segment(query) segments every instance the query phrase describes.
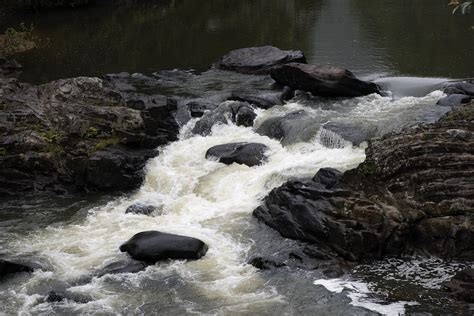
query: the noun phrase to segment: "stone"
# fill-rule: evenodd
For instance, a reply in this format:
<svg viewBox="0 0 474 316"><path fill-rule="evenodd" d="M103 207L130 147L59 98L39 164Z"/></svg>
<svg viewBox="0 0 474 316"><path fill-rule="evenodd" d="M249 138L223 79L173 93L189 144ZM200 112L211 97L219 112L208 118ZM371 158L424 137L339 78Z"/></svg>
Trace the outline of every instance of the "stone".
<svg viewBox="0 0 474 316"><path fill-rule="evenodd" d="M262 257L255 257L250 260L249 260L248 264L250 264L258 269L263 270L268 270L286 266L284 263L275 261L274 259Z"/></svg>
<svg viewBox="0 0 474 316"><path fill-rule="evenodd" d="M304 54L300 51L284 51L272 46L263 46L261 47L254 47L237 49L232 51L225 55L217 62L215 66L220 69L234 71L249 74L268 74L271 68L275 66L291 62L296 62L305 63L306 61Z"/></svg>
<svg viewBox="0 0 474 316"><path fill-rule="evenodd" d="M4 260L0 260L0 278L12 274L26 272L30 273L33 272L32 268L25 265L8 261Z"/></svg>
<svg viewBox="0 0 474 316"><path fill-rule="evenodd" d="M438 100L437 105L453 107L468 103L473 99L473 97L468 95L462 94L451 94Z"/></svg>
<svg viewBox="0 0 474 316"><path fill-rule="evenodd" d="M149 215L155 211L156 209L156 207L152 205L149 205L141 203L137 203L130 205L126 210L126 214L130 213L135 214Z"/></svg>
<svg viewBox="0 0 474 316"><path fill-rule="evenodd" d="M153 264L157 262L170 259L175 260L182 260L184 259L195 260L199 259L205 255L208 249L207 245L200 240L195 238L156 231L145 231L135 235L125 243L120 246L120 252L127 252L133 259L145 262L149 264Z"/></svg>
<svg viewBox="0 0 474 316"><path fill-rule="evenodd" d="M443 92L449 95L454 94L461 94L468 95L472 97L474 97L474 83L466 82L458 82L447 85L445 88Z"/></svg>
<svg viewBox="0 0 474 316"><path fill-rule="evenodd" d="M332 66L318 65L312 65L297 63L289 63L272 69L270 75L278 83L296 90L302 90L310 92L315 96L330 97L355 97L362 96L374 93L380 93L378 86L375 83L363 81L358 79L348 70Z"/></svg>
<svg viewBox="0 0 474 316"><path fill-rule="evenodd" d="M102 268L95 274L98 278L108 274L134 273L136 273L145 270L148 264L144 262L131 259L123 259L125 260L120 260L109 264Z"/></svg>
<svg viewBox="0 0 474 316"><path fill-rule="evenodd" d="M265 144L253 143L237 142L239 143L232 143L214 146L207 150L206 155L207 159L213 158L217 158L219 162L223 163L228 165L234 163L240 164L244 164L250 167L262 164L266 159L265 153L268 148Z"/></svg>
<svg viewBox="0 0 474 316"><path fill-rule="evenodd" d="M447 291L452 293L459 299L463 300L469 303L474 303L474 268L467 268L461 271L460 271L453 277L448 281L443 284L443 288Z"/></svg>

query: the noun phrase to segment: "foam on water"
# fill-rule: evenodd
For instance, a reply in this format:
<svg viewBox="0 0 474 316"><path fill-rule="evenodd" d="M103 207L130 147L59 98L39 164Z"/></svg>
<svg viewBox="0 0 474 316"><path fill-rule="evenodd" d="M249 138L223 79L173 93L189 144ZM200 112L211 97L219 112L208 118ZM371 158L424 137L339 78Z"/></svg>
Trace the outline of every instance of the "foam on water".
<svg viewBox="0 0 474 316"><path fill-rule="evenodd" d="M140 190L130 197L122 197L90 210L86 218L65 226L49 226L12 241L6 248L47 259L55 271L34 273L29 281L20 286L16 299L22 302L24 312L48 313L51 307L47 303L38 304L38 294L31 290L37 284L53 278L65 281L75 281L124 256L118 249L121 244L138 232L149 230L157 230L200 238L209 245L209 252L199 261L163 263L149 267L141 273L94 278L85 285L79 285L68 290L90 294L95 301L79 306L69 303L67 311L86 313L105 312L139 311L148 292L146 284L176 277L186 281L181 287L194 293L183 298L177 289L173 293L174 303L179 301L188 312L223 313L245 310L285 301L284 295L269 287L252 266L244 262L253 241L240 233L252 219L251 214L271 189L280 185L290 178L312 176L322 167L333 167L342 171L355 167L365 159L364 149L340 142L333 148L327 148L320 143L318 134L309 142L283 147L279 141L256 134L253 129L228 125L215 125L211 135L204 137L188 133L196 121L192 121L182 128L179 140L160 149L159 156L149 161L146 170L146 179ZM261 166L251 167L235 164L227 166L205 158L205 153L211 146L242 141L263 143L268 146L268 161ZM419 99L394 100L374 95L356 99L357 103L349 115L356 119L394 115L401 108L415 107L433 101L440 93ZM353 303L374 310L381 310L387 306L402 312L404 302L390 305L379 305L363 298L369 293L364 284L353 284L319 280L330 290L347 289ZM292 103L267 110L257 110L257 124L266 118L300 109L332 116L341 115L338 111L310 108L299 103ZM160 206L162 215L150 216L125 214L125 208L136 202L149 203ZM197 303L204 301L211 303L206 308ZM198 302L193 301L192 297L198 297Z"/></svg>

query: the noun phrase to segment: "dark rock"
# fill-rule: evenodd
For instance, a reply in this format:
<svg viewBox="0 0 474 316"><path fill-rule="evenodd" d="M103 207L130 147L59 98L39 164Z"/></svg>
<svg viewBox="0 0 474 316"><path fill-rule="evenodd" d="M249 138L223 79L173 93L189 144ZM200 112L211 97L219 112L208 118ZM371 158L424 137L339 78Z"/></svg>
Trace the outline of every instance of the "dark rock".
<svg viewBox="0 0 474 316"><path fill-rule="evenodd" d="M217 108L219 106L216 104L204 101L193 101L186 104L186 105L189 109L191 116L191 117L195 118L198 117L202 117L206 111L211 111Z"/></svg>
<svg viewBox="0 0 474 316"><path fill-rule="evenodd" d="M221 104L214 110L206 112L201 119L197 122L192 131L195 134L199 134L204 136L210 134L214 125L221 124L234 123L239 126L251 127L256 116L255 112L247 102L229 101Z"/></svg>
<svg viewBox="0 0 474 316"><path fill-rule="evenodd" d="M329 278L339 278L345 274L343 270L338 266L332 266L323 270L323 272L324 275Z"/></svg>
<svg viewBox="0 0 474 316"><path fill-rule="evenodd" d="M132 205L131 205L127 208L125 213L127 214L128 213L138 214L149 215L155 211L156 209L156 207L152 205L149 205L140 203L136 203Z"/></svg>
<svg viewBox="0 0 474 316"><path fill-rule="evenodd" d="M310 92L315 96L332 97L355 97L362 96L374 93L379 93L379 89L377 85L371 82L366 82L358 79L348 70L331 66L310 65L297 63L292 63L276 67L271 70L271 77L278 83L282 85L288 86L296 90L302 90Z"/></svg>
<svg viewBox="0 0 474 316"><path fill-rule="evenodd" d="M272 269L286 266L285 263L279 262L276 261L270 258L258 257L256 257L249 260L248 264L250 264L258 269L263 270L268 270Z"/></svg>
<svg viewBox="0 0 474 316"><path fill-rule="evenodd" d="M271 93L263 94L258 96L254 96L241 93L234 93L227 99L230 100L237 101L246 102L255 106L256 107L264 109L268 109L276 105L283 105L283 101L281 97L281 93Z"/></svg>
<svg viewBox="0 0 474 316"><path fill-rule="evenodd" d="M99 270L96 274L97 277L101 277L108 274L134 273L136 273L145 270L148 264L144 262L131 259L125 259L127 260L122 260L111 263Z"/></svg>
<svg viewBox="0 0 474 316"><path fill-rule="evenodd" d="M25 272L29 272L27 273L33 272L32 268L22 264L10 262L5 260L0 260L0 278L10 274Z"/></svg>
<svg viewBox="0 0 474 316"><path fill-rule="evenodd" d="M291 62L296 62L305 63L306 61L304 54L300 51L284 51L272 46L265 46L261 47L257 47L245 48L234 50L225 55L216 63L216 67L220 69L233 71L250 74L265 74L269 73L270 69L275 66Z"/></svg>
<svg viewBox="0 0 474 316"><path fill-rule="evenodd" d="M120 247L120 252L127 252L133 259L143 261L152 264L156 263L158 261L170 259L190 259L195 260L199 259L205 255L208 249L207 245L200 240L195 238L153 231L145 231L135 235Z"/></svg>
<svg viewBox="0 0 474 316"><path fill-rule="evenodd" d="M88 303L92 301L92 298L88 296L81 294L71 292L67 291L50 291L47 296L46 301L49 303L56 303L61 302L65 300L72 301L76 303L84 304Z"/></svg>
<svg viewBox="0 0 474 316"><path fill-rule="evenodd" d="M468 95L462 94L451 94L447 96L440 99L437 103L437 105L444 106L448 106L453 107L468 103L470 102L473 97Z"/></svg>
<svg viewBox="0 0 474 316"><path fill-rule="evenodd" d="M283 116L271 117L267 119L258 127L256 131L258 134L267 136L279 140L284 146L300 142L305 142L309 141L315 137L319 130L323 119L316 118L309 115L306 111L301 110L286 114Z"/></svg>
<svg viewBox="0 0 474 316"><path fill-rule="evenodd" d="M354 169L343 173L327 168L321 169L313 178L290 181L270 192L263 204L254 211L254 215L285 237L309 242L321 248L328 247L339 256L350 261L416 252L450 258L474 260L474 181L474 148L472 144L474 140L474 105L465 105L447 114L437 122L403 130L370 140L366 153L366 161Z"/></svg>
<svg viewBox="0 0 474 316"><path fill-rule="evenodd" d="M474 268L468 268L459 272L452 278L448 281L443 284L443 288L448 291L454 294L458 298L465 301L470 303L474 303Z"/></svg>
<svg viewBox="0 0 474 316"><path fill-rule="evenodd" d="M324 124L321 133L321 142L327 147L342 147L337 145L337 136L340 136L344 140L348 141L357 146L375 136L376 132L375 128L371 128L367 126L361 124L357 124L345 122L329 122ZM337 135L332 135L329 133L323 133L323 130L329 131Z"/></svg>
<svg viewBox="0 0 474 316"><path fill-rule="evenodd" d="M218 158L218 161L228 165L234 163L240 164L244 164L250 167L262 164L266 159L265 152L268 148L266 145L257 143L250 143L240 142L238 143L232 143L220 145L215 146L210 148L206 153L206 158Z"/></svg>
<svg viewBox="0 0 474 316"><path fill-rule="evenodd" d="M449 94L447 95L456 94L461 94L468 95L474 97L474 85L473 83L465 82L455 82L457 83L450 84L444 89L444 93Z"/></svg>
<svg viewBox="0 0 474 316"><path fill-rule="evenodd" d="M147 159L157 154L156 147L177 139L179 128L174 118L177 106L175 99L157 95L144 95L134 92L128 93L117 90L105 79L80 77L55 81L41 86L31 86L12 79L0 79L0 103L3 107L0 124L0 194L19 194L24 191L40 191L51 190L57 192L63 192L81 190L125 190L137 188L143 179L142 169Z"/></svg>
<svg viewBox="0 0 474 316"><path fill-rule="evenodd" d="M0 57L0 77L3 76L10 76L22 70L23 67L20 63L13 59L7 59L3 57Z"/></svg>

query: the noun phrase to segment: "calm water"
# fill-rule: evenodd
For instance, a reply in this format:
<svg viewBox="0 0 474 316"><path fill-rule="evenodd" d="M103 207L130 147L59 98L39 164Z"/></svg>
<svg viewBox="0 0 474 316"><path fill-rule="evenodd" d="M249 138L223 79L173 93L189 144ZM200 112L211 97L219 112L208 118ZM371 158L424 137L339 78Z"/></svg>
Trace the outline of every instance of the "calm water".
<svg viewBox="0 0 474 316"><path fill-rule="evenodd" d="M311 63L329 63L346 67L361 75L391 75L459 77L473 77L474 65L473 52L474 16L453 16L445 1L419 0L388 0L384 1L358 0L210 0L203 1L186 0L163 0L159 1L140 1L141 4L115 6L103 5L77 10L64 10L38 14L9 15L0 19L0 31L22 22L34 23L38 37L49 40L48 47L35 50L24 54L18 58L26 67L21 79L32 82L45 82L59 78L83 75L98 75L123 71L147 73L158 70L179 68L203 70L208 68L214 61L229 50L242 47L271 44L286 49L299 49L304 51Z"/></svg>

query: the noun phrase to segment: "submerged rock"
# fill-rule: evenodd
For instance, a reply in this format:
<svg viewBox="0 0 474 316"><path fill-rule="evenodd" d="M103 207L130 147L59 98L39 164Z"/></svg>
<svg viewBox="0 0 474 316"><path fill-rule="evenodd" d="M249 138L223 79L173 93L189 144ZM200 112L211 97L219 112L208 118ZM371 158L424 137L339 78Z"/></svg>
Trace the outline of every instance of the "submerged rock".
<svg viewBox="0 0 474 316"><path fill-rule="evenodd" d="M217 108L219 104L216 104L204 101L192 101L186 104L186 105L189 109L190 114L192 118L201 117L208 111L211 111Z"/></svg>
<svg viewBox="0 0 474 316"><path fill-rule="evenodd" d="M162 260L173 259L179 260L184 259L190 259L195 260L199 259L205 255L208 249L207 245L199 239L156 231L145 231L135 235L120 247L120 252L127 252L133 259L152 264Z"/></svg>
<svg viewBox="0 0 474 316"><path fill-rule="evenodd" d="M443 284L444 289L454 294L458 298L465 301L470 303L474 303L474 268L468 268L459 272L452 278L447 282Z"/></svg>
<svg viewBox="0 0 474 316"><path fill-rule="evenodd" d="M216 64L217 69L229 70L249 74L265 74L269 73L270 69L275 66L291 62L305 63L306 61L304 54L300 51L284 51L272 46L264 46L260 47L256 47L236 49L223 56Z"/></svg>
<svg viewBox="0 0 474 316"><path fill-rule="evenodd" d="M240 142L236 143L232 143L214 146L207 150L206 154L206 158L218 158L218 161L228 165L234 163L240 164L244 164L250 167L262 164L266 158L265 153L268 148L266 145L258 143L251 143Z"/></svg>
<svg viewBox="0 0 474 316"><path fill-rule="evenodd" d="M220 124L234 123L239 126L252 127L256 115L250 104L245 102L231 101L226 101L228 102L221 103L215 110L206 112L202 117L195 125L192 131L195 134L199 134L205 136L211 133L213 125Z"/></svg>
<svg viewBox="0 0 474 316"><path fill-rule="evenodd" d="M115 89L108 81L97 78L80 77L60 80L39 86L26 85L12 79L0 79L0 101L5 115L0 116L0 194L10 194L15 195L25 191L35 190L39 191L50 190L59 192L81 190L124 190L139 187L143 178L142 169L147 159L157 154L156 147L177 139L179 128L174 118L177 104L174 99L157 95L153 96L134 93L126 93Z"/></svg>
<svg viewBox="0 0 474 316"><path fill-rule="evenodd" d="M328 247L339 256L352 261L356 261L368 258L379 258L385 255L398 255L414 251L443 257L470 260L474 260L474 183L473 178L474 162L474 105L466 105L447 114L436 123L423 125L372 139L366 152L367 160L357 168L343 173L330 168L321 169L314 178L290 181L272 191L265 199L263 205L254 210L254 215L285 237L309 242L316 245Z"/></svg>
<svg viewBox="0 0 474 316"><path fill-rule="evenodd" d="M302 90L310 92L315 96L332 97L355 97L362 96L374 93L380 93L378 86L371 82L362 81L356 78L353 73L345 69L332 66L311 65L298 63L290 63L271 69L271 76L276 82L282 85L288 86L296 90Z"/></svg>
<svg viewBox="0 0 474 316"><path fill-rule="evenodd" d="M149 205L141 203L136 203L132 205L131 205L127 208L125 213L131 213L136 214L149 215L155 211L156 209L156 207L152 205Z"/></svg>
<svg viewBox="0 0 474 316"><path fill-rule="evenodd" d="M46 301L49 303L54 303L61 302L65 300L67 300L72 301L76 303L85 304L92 301L92 298L86 295L75 293L68 291L50 291L47 296Z"/></svg>
<svg viewBox="0 0 474 316"><path fill-rule="evenodd" d="M95 274L98 278L108 274L134 273L136 273L145 270L148 264L142 261L135 260L131 259L122 260L110 263L101 269Z"/></svg>
<svg viewBox="0 0 474 316"><path fill-rule="evenodd" d="M273 259L269 258L260 257L256 257L251 259L248 263L260 270L268 270L286 266L285 263L279 262Z"/></svg>
<svg viewBox="0 0 474 316"><path fill-rule="evenodd" d="M469 103L474 97L468 95L462 94L451 94L447 96L440 99L437 103L438 105L443 106L448 106L453 107L458 106Z"/></svg>
<svg viewBox="0 0 474 316"><path fill-rule="evenodd" d="M27 273L33 272L32 268L25 265L8 261L0 259L0 278L6 276L10 274L25 272L29 272Z"/></svg>

